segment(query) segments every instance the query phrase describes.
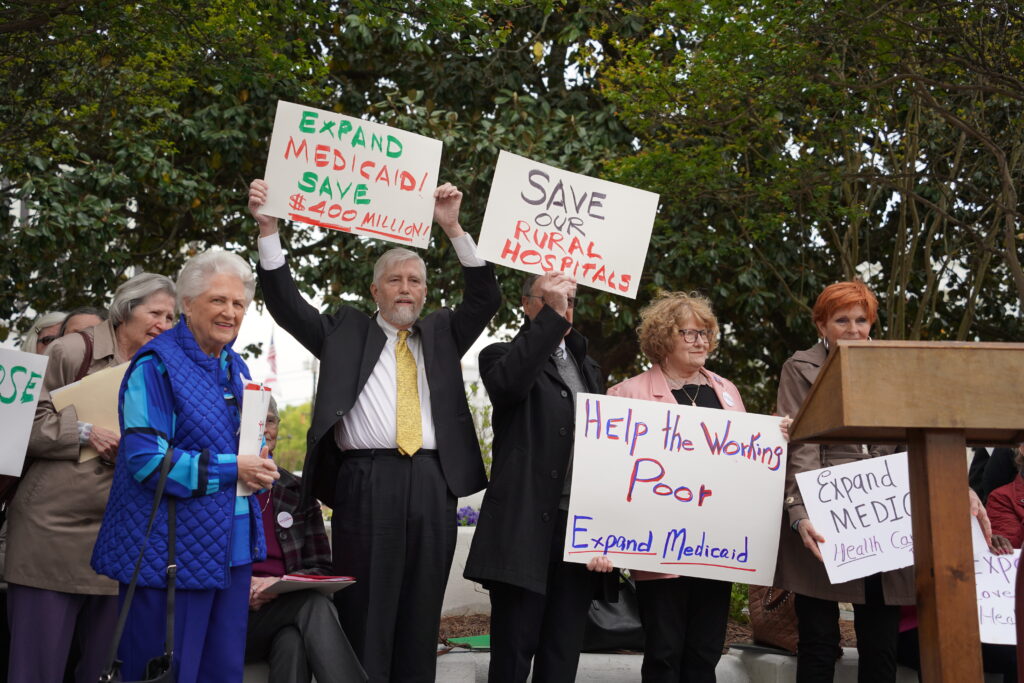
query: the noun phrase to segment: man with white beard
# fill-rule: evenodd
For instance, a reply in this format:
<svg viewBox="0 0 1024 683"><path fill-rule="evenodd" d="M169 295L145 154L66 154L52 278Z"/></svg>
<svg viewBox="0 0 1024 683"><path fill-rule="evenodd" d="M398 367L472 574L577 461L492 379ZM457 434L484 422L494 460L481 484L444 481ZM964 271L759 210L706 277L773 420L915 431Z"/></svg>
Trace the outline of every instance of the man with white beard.
<svg viewBox="0 0 1024 683"><path fill-rule="evenodd" d="M340 620L371 681L434 681L436 665L436 646L442 601L456 542L456 501L487 486L481 455L465 393L460 361L498 309L501 299L492 266L478 258L474 241L458 224L462 193L449 183L436 189L434 218L448 237L463 267L465 282L463 300L456 310L440 309L420 318L427 291L425 262L414 252L403 248L389 249L376 263L370 291L379 311L371 317L347 305L331 313L320 313L300 295L283 256L275 219L258 212L266 199L267 183L258 179L250 185L249 208L260 227L258 274L268 309L276 321L321 361L321 372L303 472L303 498L314 495L333 509L332 537L334 572L355 577L357 583L335 594Z"/></svg>

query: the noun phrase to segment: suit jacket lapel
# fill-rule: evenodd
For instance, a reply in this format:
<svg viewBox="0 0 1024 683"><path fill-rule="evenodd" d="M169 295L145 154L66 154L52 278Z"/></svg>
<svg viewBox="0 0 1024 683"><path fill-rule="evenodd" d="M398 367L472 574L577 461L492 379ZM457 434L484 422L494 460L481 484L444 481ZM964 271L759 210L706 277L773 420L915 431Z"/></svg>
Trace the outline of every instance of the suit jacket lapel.
<svg viewBox="0 0 1024 683"><path fill-rule="evenodd" d="M433 355L435 347L433 335L428 334L422 321L415 323L413 327L417 335L419 336L423 354L424 370L427 374L428 384L430 375L428 371L432 367Z"/></svg>
<svg viewBox="0 0 1024 683"><path fill-rule="evenodd" d="M370 321L365 339L357 386L357 396L364 386L368 378L378 361L387 341L387 336L373 317Z"/></svg>

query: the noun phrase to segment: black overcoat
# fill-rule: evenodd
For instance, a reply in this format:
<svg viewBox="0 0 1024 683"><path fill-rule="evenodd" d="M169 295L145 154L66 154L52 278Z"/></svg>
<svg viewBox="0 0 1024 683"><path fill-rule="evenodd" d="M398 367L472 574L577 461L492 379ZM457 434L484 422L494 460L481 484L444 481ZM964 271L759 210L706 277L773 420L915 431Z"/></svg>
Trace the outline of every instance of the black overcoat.
<svg viewBox="0 0 1024 683"><path fill-rule="evenodd" d="M307 435L307 452L303 468L303 500L313 494L326 505L334 507L334 492L339 464L339 453L333 433L335 424L351 409L377 362L386 342L386 336L374 318L350 306L342 306L334 313L322 314L304 299L295 285L289 267L285 266L271 270L257 269L267 307L275 321L292 335L320 361L320 373L312 423ZM463 267L465 283L463 302L455 310L441 309L424 316L414 327L422 335L423 355L441 467L449 490L457 497L469 495L486 487L486 478L474 424L467 402L461 367L461 358L483 331L500 305L501 298L492 266Z"/></svg>
<svg viewBox="0 0 1024 683"><path fill-rule="evenodd" d="M482 381L492 401L494 438L491 480L486 493L464 573L465 578L484 584L497 581L545 594L550 550L563 484L574 436L574 406L569 387L563 381L551 356L571 323L546 305L532 321L528 321L511 342L490 345L481 352L479 362ZM586 354L587 340L574 329L566 338L566 346L578 364L588 393L604 393L605 384L597 363Z"/></svg>

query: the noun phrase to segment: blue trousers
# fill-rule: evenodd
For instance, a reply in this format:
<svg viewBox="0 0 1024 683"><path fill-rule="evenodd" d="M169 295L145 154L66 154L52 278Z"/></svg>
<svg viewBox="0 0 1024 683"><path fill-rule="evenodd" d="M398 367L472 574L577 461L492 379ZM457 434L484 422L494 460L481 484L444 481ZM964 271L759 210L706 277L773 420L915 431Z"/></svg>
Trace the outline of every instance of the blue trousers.
<svg viewBox="0 0 1024 683"><path fill-rule="evenodd" d="M252 564L247 564L230 569L230 584L226 589L194 590L177 590L175 594L174 652L173 657L178 683L240 683L243 679L248 607ZM164 589L137 587L117 655L123 663L122 676L124 680L141 680L148 661L163 654L165 637L166 593ZM122 601L128 585L121 584L120 596Z"/></svg>

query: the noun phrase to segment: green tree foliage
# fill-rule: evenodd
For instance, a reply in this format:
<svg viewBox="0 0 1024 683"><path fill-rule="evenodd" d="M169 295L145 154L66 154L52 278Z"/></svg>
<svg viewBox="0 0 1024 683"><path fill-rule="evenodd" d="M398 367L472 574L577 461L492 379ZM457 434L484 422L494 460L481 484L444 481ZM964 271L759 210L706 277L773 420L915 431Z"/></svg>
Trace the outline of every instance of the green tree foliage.
<svg viewBox="0 0 1024 683"><path fill-rule="evenodd" d="M280 410L280 420L277 443L274 453L274 459L279 465L292 472L301 472L306 452L306 436L311 423L311 402L306 403L287 407Z"/></svg>
<svg viewBox="0 0 1024 683"><path fill-rule="evenodd" d="M433 0L421 3L350 1L249 2L242 0L71 3L49 0L5 11L0 28L9 38L0 49L0 79L14 100L0 105L3 203L26 208L23 219L3 211L0 250L23 257L0 262L0 279L14 286L0 290L0 336L8 335L22 313L105 301L115 286L137 268L173 274L189 254L216 244L255 253L255 228L243 210L248 180L262 175L276 100L285 99L368 118L440 139L446 144L441 175L465 188L464 225L474 233L481 220L498 151L505 149L580 172L597 174L604 160L627 151L632 138L594 87L594 70L583 61L594 51L614 52L611 36L635 34L641 20L597 1L554 2ZM308 293L322 294L329 305L367 290L373 260L388 245L295 225L282 229L294 270ZM439 304L457 305L461 275L443 236L425 254ZM512 322L517 315L513 305L503 311L498 323ZM520 277L510 276L502 283L514 293Z"/></svg>
<svg viewBox="0 0 1024 683"><path fill-rule="evenodd" d="M788 354L814 340L808 309L823 285L841 278L866 277L883 299L881 333L888 338L1012 340L1018 338L1024 289L1020 263L1021 238L1016 196L1022 169L1020 61L1024 35L1020 12L1007 2L841 3L799 0L746 4L663 0L640 11L655 31L617 44L623 57L603 66L603 92L618 105L623 119L639 135L639 151L615 164L615 177L662 193L663 209L644 271L647 294L657 286L702 290L712 297L727 332L715 366L753 393L748 403L762 410L771 407L778 367Z"/></svg>

